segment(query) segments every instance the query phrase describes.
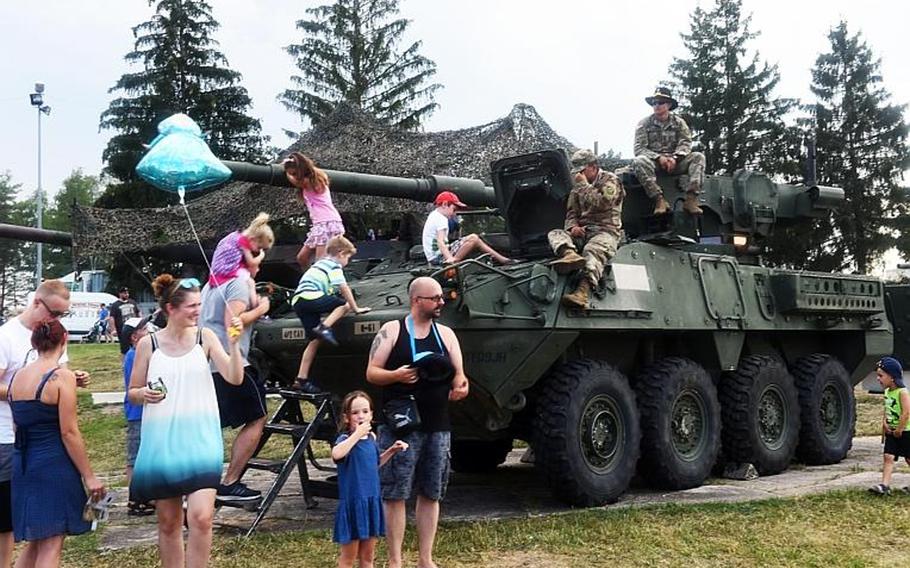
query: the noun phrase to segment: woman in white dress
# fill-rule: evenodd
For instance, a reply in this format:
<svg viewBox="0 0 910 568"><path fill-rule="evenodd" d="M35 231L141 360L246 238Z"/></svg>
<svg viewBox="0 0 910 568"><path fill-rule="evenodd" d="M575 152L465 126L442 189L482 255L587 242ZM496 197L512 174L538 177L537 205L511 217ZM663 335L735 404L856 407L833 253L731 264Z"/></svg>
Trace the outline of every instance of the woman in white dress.
<svg viewBox="0 0 910 568"><path fill-rule="evenodd" d="M236 341L240 334L230 334L230 355L225 352L212 330L197 327L201 307L199 285L197 279L177 279L165 273L153 281L153 289L168 317L168 323L162 331L144 337L138 344L130 381L129 398L133 404L146 404L142 418L141 441L130 489L135 498L144 501L156 500L159 553L163 567L201 567L207 564L211 548L215 493L222 474L223 446L217 400L209 364L209 360L229 383L239 385L243 378L243 359ZM182 539L184 495L187 501L188 538L185 553ZM239 318L235 318L235 328L243 330Z"/></svg>

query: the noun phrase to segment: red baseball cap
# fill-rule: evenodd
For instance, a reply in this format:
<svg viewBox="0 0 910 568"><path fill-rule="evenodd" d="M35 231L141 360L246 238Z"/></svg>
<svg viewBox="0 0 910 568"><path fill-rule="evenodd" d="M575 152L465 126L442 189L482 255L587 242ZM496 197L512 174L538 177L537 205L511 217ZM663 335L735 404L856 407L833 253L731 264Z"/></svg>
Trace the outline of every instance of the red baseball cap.
<svg viewBox="0 0 910 568"><path fill-rule="evenodd" d="M459 207L467 207L464 203L460 201L456 194L450 191L441 191L436 197L434 203L437 206L448 204L453 204Z"/></svg>

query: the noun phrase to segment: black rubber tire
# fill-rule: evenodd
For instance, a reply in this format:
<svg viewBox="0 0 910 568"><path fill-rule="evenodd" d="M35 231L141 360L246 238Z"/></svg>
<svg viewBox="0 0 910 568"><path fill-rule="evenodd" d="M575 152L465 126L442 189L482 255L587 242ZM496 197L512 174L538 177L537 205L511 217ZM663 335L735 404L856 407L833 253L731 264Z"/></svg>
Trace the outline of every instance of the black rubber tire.
<svg viewBox="0 0 910 568"><path fill-rule="evenodd" d="M512 448L513 440L509 438L500 440L456 440L452 442L450 466L453 470L460 473L488 473L493 471L505 461Z"/></svg>
<svg viewBox="0 0 910 568"><path fill-rule="evenodd" d="M718 390L723 419L722 440L725 459L733 462L753 464L760 475L773 475L787 469L794 456L799 435L800 419L798 398L793 378L779 359L765 355L753 355L740 360L738 370L723 377ZM770 405L776 404L779 408L762 410L763 401ZM768 439L763 439L762 422L763 417L768 425L764 433Z"/></svg>
<svg viewBox="0 0 910 568"><path fill-rule="evenodd" d="M564 363L547 378L537 402L533 436L535 464L542 473L555 496L572 506L595 506L613 502L627 489L635 472L640 449L639 417L634 394L625 375L607 363L585 359Z"/></svg>
<svg viewBox="0 0 910 568"><path fill-rule="evenodd" d="M700 486L710 474L717 459L721 441L721 414L716 388L709 374L697 363L687 358L670 357L658 361L643 370L635 384L642 434L639 473L654 486L670 489L685 489ZM676 413L688 409L690 414L682 421ZM681 439L690 432L692 437ZM689 443L694 447L683 447Z"/></svg>
<svg viewBox="0 0 910 568"><path fill-rule="evenodd" d="M826 465L840 462L851 448L856 419L855 397L849 374L842 364L835 357L825 354L813 354L798 359L792 369L796 384L801 412L801 428L796 454L799 460L810 465Z"/></svg>

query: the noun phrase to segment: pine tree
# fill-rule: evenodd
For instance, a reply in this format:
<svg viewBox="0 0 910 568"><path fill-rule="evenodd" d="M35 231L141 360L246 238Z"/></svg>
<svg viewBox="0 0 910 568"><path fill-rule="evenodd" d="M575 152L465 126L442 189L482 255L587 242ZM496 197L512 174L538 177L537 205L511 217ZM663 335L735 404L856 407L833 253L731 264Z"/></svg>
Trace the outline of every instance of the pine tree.
<svg viewBox="0 0 910 568"><path fill-rule="evenodd" d="M186 113L196 121L208 137L207 141L215 155L222 159L258 161L262 159L264 140L259 120L246 115L252 103L245 88L240 85L241 74L229 68L227 59L218 49L218 43L212 36L220 24L213 18L210 4L203 0L159 0L151 19L132 28L136 39L133 50L124 57L129 63L142 66L141 70L123 75L109 92L121 94L101 116L100 127L116 131L103 153L107 173L124 183L110 185L98 204L109 207L139 207L160 205L166 203L166 194L149 187L136 176L135 167L145 151L144 146L156 136L158 122L176 112Z"/></svg>
<svg viewBox="0 0 910 568"><path fill-rule="evenodd" d="M826 253L839 261L839 269L853 269L864 274L883 253L896 244L902 228L900 217L908 213L902 182L903 172L910 168L910 151L907 144L908 128L903 115L906 106L889 103L890 95L882 86L880 63L859 33L850 36L846 22L842 21L828 33L830 52L819 55L813 68L811 89L817 100L811 108L811 121L818 144L818 180L820 184L842 187L845 192L845 203L833 213L834 238L826 242Z"/></svg>
<svg viewBox="0 0 910 568"><path fill-rule="evenodd" d="M439 106L432 100L440 85L429 82L436 72L436 64L418 53L421 42L415 42L403 50L397 49L410 22L405 19L392 19L398 12L398 0L337 0L333 3L305 10L312 18L297 21L297 28L303 32L301 43L288 46L286 50L293 58L302 75L290 77L294 87L286 90L277 97L287 108L316 124L330 113L339 102L345 101L367 111L385 123L404 129L414 129Z"/></svg>
<svg viewBox="0 0 910 568"><path fill-rule="evenodd" d="M0 239L0 316L5 316L14 303L15 274L21 270L22 256L26 247L22 241L11 239ZM13 182L9 172L0 173L0 223L15 224L18 219L15 218L17 193L21 186Z"/></svg>
<svg viewBox="0 0 910 568"><path fill-rule="evenodd" d="M675 58L669 69L684 108L682 113L697 140L696 149L705 153L709 172L729 173L747 167L774 173L793 174L798 165L792 164L794 151L798 153L799 132L784 125L784 117L797 105L794 99L773 97L773 92L780 80L777 67L761 61L757 51L748 59L748 43L759 34L750 30L751 16L742 17L741 0L717 0L710 12L697 7L690 16L690 33L681 35L689 58Z"/></svg>

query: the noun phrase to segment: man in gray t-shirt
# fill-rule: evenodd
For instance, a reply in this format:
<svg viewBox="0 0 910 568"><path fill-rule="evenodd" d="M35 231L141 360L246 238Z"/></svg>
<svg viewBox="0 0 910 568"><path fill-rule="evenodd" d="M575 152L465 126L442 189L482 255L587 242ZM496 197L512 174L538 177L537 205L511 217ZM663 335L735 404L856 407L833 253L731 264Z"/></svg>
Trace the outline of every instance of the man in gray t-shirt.
<svg viewBox="0 0 910 568"><path fill-rule="evenodd" d="M218 487L217 498L223 501L253 501L261 496L260 492L249 488L238 480L260 440L266 420L265 389L255 370L247 361L253 324L270 309L269 298L261 298L252 306L249 281L244 278L235 278L223 283L215 289L208 284L202 288L200 326L213 330L225 348L229 347L228 332L233 317L239 317L243 323L243 333L238 342L244 359L244 381L238 386L230 385L213 368L212 373L218 401L222 427L241 428L232 446L230 462L222 484ZM254 268L250 271L252 276L258 271Z"/></svg>

